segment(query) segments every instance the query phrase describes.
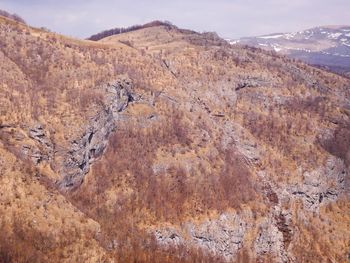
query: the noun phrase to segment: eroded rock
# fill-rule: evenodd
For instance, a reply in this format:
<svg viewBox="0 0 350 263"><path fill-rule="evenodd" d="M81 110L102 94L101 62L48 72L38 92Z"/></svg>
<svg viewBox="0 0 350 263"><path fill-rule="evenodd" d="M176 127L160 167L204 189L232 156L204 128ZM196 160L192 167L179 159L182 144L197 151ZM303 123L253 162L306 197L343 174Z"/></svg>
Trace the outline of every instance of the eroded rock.
<svg viewBox="0 0 350 263"><path fill-rule="evenodd" d="M246 220L241 216L237 214L222 214L217 220L207 221L199 226L198 227L194 226L190 227L190 234L192 239L192 243L200 247L208 250L215 255L220 255L226 258L233 258L237 253L239 249L243 247L243 243L244 237L248 224Z"/></svg>
<svg viewBox="0 0 350 263"><path fill-rule="evenodd" d="M276 218L273 216L265 219L259 226L260 230L255 241L254 246L256 253L258 257L267 255L272 256L276 261L274 262L288 262L288 258L286 254L284 239L283 234L277 226Z"/></svg>
<svg viewBox="0 0 350 263"><path fill-rule="evenodd" d="M345 179L347 175L347 170L344 161L336 157L332 156L327 161L325 166L312 171L307 171L303 172L304 180L303 184L293 185L288 188L288 192L293 196L297 198L301 198L305 206L309 209L318 210L320 204L325 202L334 201L345 191Z"/></svg>
<svg viewBox="0 0 350 263"><path fill-rule="evenodd" d="M180 245L184 243L184 240L176 229L169 227L164 229L155 231L155 238L158 243L168 248L175 246L175 247Z"/></svg>
<svg viewBox="0 0 350 263"><path fill-rule="evenodd" d="M75 188L83 182L84 177L89 171L91 165L96 159L102 155L108 143L109 136L116 127L119 114L121 111L125 110L129 103L135 100L134 96L131 92L132 85L130 80L119 80L104 87L106 94L105 108L92 118L84 133L80 137L75 139L71 142L71 146L64 159L62 173L64 178L59 184L61 189L64 190Z"/></svg>
<svg viewBox="0 0 350 263"><path fill-rule="evenodd" d="M33 144L26 144L22 145L21 150L23 154L31 159L33 163L37 165L43 161L48 161L52 160L53 156L54 148L53 144L49 136L47 131L42 124L38 123L28 129L28 137L33 140ZM15 139L21 141L25 139L24 135L20 133L16 133Z"/></svg>
<svg viewBox="0 0 350 263"><path fill-rule="evenodd" d="M180 231L167 227L168 228L157 229L154 234L158 243L164 246L179 245L183 245L187 247L201 248L205 252L231 260L235 258L238 252L244 246L244 240L247 229L252 226L248 223L253 215L247 211L240 214L234 213L225 213L220 215L217 219L207 220L198 225L192 222L188 222L183 225Z"/></svg>

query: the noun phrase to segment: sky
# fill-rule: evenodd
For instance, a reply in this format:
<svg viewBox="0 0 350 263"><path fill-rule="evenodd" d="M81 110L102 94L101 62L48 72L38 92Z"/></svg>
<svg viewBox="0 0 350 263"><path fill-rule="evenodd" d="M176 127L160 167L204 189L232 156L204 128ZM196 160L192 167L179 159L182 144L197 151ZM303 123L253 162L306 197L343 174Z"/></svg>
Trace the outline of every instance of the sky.
<svg viewBox="0 0 350 263"><path fill-rule="evenodd" d="M156 20L169 21L180 27L195 30L200 32L209 31L216 31L221 37L234 39L242 37L262 35L271 33L290 32L297 31L321 25L350 25L350 0L201 0L132 0L127 1L113 0L0 0L0 8L11 13L16 13L26 20L28 24L38 27L45 27L55 32L75 37L84 38L100 31L117 27L125 27L137 24L141 24Z"/></svg>

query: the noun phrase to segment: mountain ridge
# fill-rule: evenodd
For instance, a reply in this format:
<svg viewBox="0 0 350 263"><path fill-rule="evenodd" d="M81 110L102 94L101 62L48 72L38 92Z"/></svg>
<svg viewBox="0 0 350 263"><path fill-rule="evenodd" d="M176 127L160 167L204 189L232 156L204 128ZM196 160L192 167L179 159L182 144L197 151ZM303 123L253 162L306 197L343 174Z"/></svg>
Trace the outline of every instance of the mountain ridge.
<svg viewBox="0 0 350 263"><path fill-rule="evenodd" d="M149 28L162 26L170 29L171 28L180 30L184 32L186 31L191 32L195 32L190 30L185 29L181 29L172 24L171 22L167 21L166 21L155 20L141 25L133 25L129 27L124 28L120 28L120 27L102 31L102 32L93 35L87 38L87 40L89 40L98 41L102 39L110 36L117 35L134 31Z"/></svg>
<svg viewBox="0 0 350 263"><path fill-rule="evenodd" d="M277 33L255 37L250 37L228 41L232 44L244 44L269 50L273 50L284 55L301 60L312 65L320 66L332 71L349 76L350 68L350 26L336 25L331 26L320 26L309 29L291 33Z"/></svg>
<svg viewBox="0 0 350 263"><path fill-rule="evenodd" d="M275 53L254 48L230 45L213 33L199 33L161 27L148 28L111 36L97 41L77 40L19 24L8 19L0 19L0 64L2 75L0 82L0 186L0 261L27 262L255 262L318 262L330 260L346 263L348 255L349 222L350 108L349 79L324 71Z"/></svg>

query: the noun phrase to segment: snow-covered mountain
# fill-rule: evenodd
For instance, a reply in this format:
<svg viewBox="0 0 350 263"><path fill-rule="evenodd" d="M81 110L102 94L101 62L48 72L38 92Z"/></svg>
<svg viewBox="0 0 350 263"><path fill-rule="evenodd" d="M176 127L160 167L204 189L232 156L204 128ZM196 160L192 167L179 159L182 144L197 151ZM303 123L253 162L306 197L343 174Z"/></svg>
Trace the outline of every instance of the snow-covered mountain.
<svg viewBox="0 0 350 263"><path fill-rule="evenodd" d="M228 40L232 44L240 44L253 46L269 50L273 50L279 53L287 55L293 58L300 59L310 64L324 67L336 72L346 74L350 77L350 26L323 26L293 33L283 33L273 34L255 37L248 37L235 40Z"/></svg>

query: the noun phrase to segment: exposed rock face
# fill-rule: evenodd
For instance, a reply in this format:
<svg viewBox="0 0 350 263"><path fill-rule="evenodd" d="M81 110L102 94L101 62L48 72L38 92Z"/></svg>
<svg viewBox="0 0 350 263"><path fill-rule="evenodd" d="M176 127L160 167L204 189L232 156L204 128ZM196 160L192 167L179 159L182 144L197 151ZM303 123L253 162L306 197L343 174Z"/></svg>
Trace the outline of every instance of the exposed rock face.
<svg viewBox="0 0 350 263"><path fill-rule="evenodd" d="M259 226L260 230L254 244L257 255L260 256L272 255L276 262L289 262L286 253L285 246L282 233L276 225L276 220L272 217L265 219Z"/></svg>
<svg viewBox="0 0 350 263"><path fill-rule="evenodd" d="M115 126L115 120L111 111L108 108L107 111L101 113L93 119L86 132L79 138L73 141L71 145L71 149L68 151L67 156L64 162L63 173L64 178L61 184L61 188L73 188L81 184L84 176L89 170L90 166L94 160L102 154L107 144L108 136Z"/></svg>
<svg viewBox="0 0 350 263"><path fill-rule="evenodd" d="M42 124L36 124L36 125L31 128L30 128L28 133L29 137L35 141L36 145L23 145L22 150L23 153L31 158L32 161L36 164L38 164L43 161L48 161L52 160L54 148L53 150L53 145L44 128ZM20 138L23 139L25 138Z"/></svg>
<svg viewBox="0 0 350 263"><path fill-rule="evenodd" d="M96 159L102 155L108 144L109 135L115 130L120 112L126 109L129 103L135 100L135 95L131 94L132 84L129 79L125 78L101 87L104 94L103 109L90 119L89 123L85 128L83 133L77 138L71 141L69 147L62 150L60 154L63 155L63 161L60 163L55 163L56 169L59 170L63 179L58 183L61 190L68 190L78 187L83 181L84 177L89 171L91 165ZM53 164L57 150L55 150L54 143L50 137L42 124L37 123L28 130L28 137L34 141L34 144L26 144L22 146L22 152L32 160L37 165L43 161Z"/></svg>
<svg viewBox="0 0 350 263"><path fill-rule="evenodd" d="M102 155L108 143L109 134L116 128L118 117L118 113L122 111L127 107L129 102L133 102L134 98L131 92L131 84L130 80L119 80L102 88L105 89L106 95L104 110L98 113L97 116L93 117L85 132L78 138L71 142L71 147L68 151L63 164L62 174L64 178L60 183L60 189L70 189L79 186L82 182L85 176L89 171L91 165L96 159Z"/></svg>
<svg viewBox="0 0 350 263"><path fill-rule="evenodd" d="M242 213L225 213L220 215L217 219L207 220L199 224L188 222L182 225L181 230L170 227L158 229L153 233L158 243L167 248L182 246L196 248L201 248L204 252L221 257L226 261L230 262L236 259L238 254L245 245L245 241L249 236L251 231L255 228L259 230L253 244L257 259L266 257L273 258L275 262L293 262L293 256L288 253L288 247L291 241L292 235L291 215L288 211L282 210L276 205L267 216L261 219L257 225L254 223L253 214L246 211Z"/></svg>
<svg viewBox="0 0 350 263"><path fill-rule="evenodd" d="M271 84L272 83L268 80L266 80L256 77L245 77L247 78L243 79L240 81L235 89L237 91L238 91L244 88L254 88L264 86L270 86Z"/></svg>
<svg viewBox="0 0 350 263"><path fill-rule="evenodd" d="M243 247L244 236L246 231L249 226L247 222L244 217L236 214L223 214L216 220L212 221L208 221L196 227L189 225L192 243L197 246L204 248L217 255L221 255L228 259L232 259L236 255L238 250Z"/></svg>
<svg viewBox="0 0 350 263"><path fill-rule="evenodd" d="M346 191L345 184L345 179L347 176L347 170L345 165L343 161L336 157L331 157L326 161L326 166L310 172L307 171L303 173L304 179L304 183L292 186L287 190L291 195L296 197L301 198L304 204L307 209L316 210L318 209L321 203L325 202L336 201L338 197Z"/></svg>
<svg viewBox="0 0 350 263"><path fill-rule="evenodd" d="M290 210L282 208L281 204L287 200L300 198L309 213L317 212L322 204L336 201L338 197L346 191L345 184L345 179L347 171L343 161L335 157L330 157L327 161L325 166L311 172L304 172L304 183L295 185L285 189L279 189L267 182L265 186L262 190L271 204L272 207L268 215L261 220L259 224L255 225L253 216L250 212L245 212L240 214L234 213L226 213L222 214L216 219L210 220L197 224L190 222L183 224L180 230L170 227L162 229L157 229L154 233L157 241L164 246L167 247L183 245L187 247L200 247L205 251L214 255L222 256L228 261L235 259L241 248L244 248L244 241L250 228L255 228L259 229L254 245L257 259L267 257L271 259L275 262L296 262L294 255L289 251L289 246L293 239L294 232L297 231L292 222L292 214ZM262 173L260 177L265 177Z"/></svg>
<svg viewBox="0 0 350 263"><path fill-rule="evenodd" d="M173 228L167 228L160 230L156 230L154 234L155 236L156 241L160 243L164 246L168 248L179 246L179 245L184 244L184 240L178 232L178 231Z"/></svg>
<svg viewBox="0 0 350 263"><path fill-rule="evenodd" d="M231 260L235 258L239 250L243 247L245 235L248 228L252 226L248 222L252 215L249 213L242 214L230 213L225 213L220 215L217 219L207 220L198 225L192 222L185 223L180 231L170 227L162 229L157 229L154 233L156 240L165 247L184 245L187 247L200 248L204 251L211 254L222 257L227 260Z"/></svg>
<svg viewBox="0 0 350 263"><path fill-rule="evenodd" d="M0 235L0 249L8 238L16 262L26 262L35 255L23 249L23 261L16 255L19 247L31 248L39 254L38 262L102 261L107 262L217 262L213 258L230 262L345 262L348 256L349 218L349 117L349 80L258 49L228 45L214 34L202 34L165 27L141 29L111 37L100 43L76 40L4 21L0 16L0 95L0 230L9 230L5 235ZM86 237L94 242L95 255L99 256L96 246L110 257L96 259L87 252ZM107 81L125 74L133 81L122 78L107 86ZM94 221L91 228L81 227L87 221ZM141 94L139 100L133 93ZM17 218L27 218L18 223Z"/></svg>
<svg viewBox="0 0 350 263"><path fill-rule="evenodd" d="M23 145L22 148L22 152L24 155L29 157L33 162L33 163L38 164L43 161L48 161L49 159L49 157L44 153L36 147L35 146L27 145Z"/></svg>
<svg viewBox="0 0 350 263"><path fill-rule="evenodd" d="M258 162L261 157L262 151L253 137L245 138L240 135L244 132L244 128L238 124L232 122L226 121L223 125L223 135L221 141L222 147L225 149L229 149L230 147L234 147L240 153L244 159L246 163L254 163Z"/></svg>
<svg viewBox="0 0 350 263"><path fill-rule="evenodd" d="M52 148L52 145L46 135L43 126L40 124L38 124L33 127L34 128L29 129L29 137L46 146Z"/></svg>

